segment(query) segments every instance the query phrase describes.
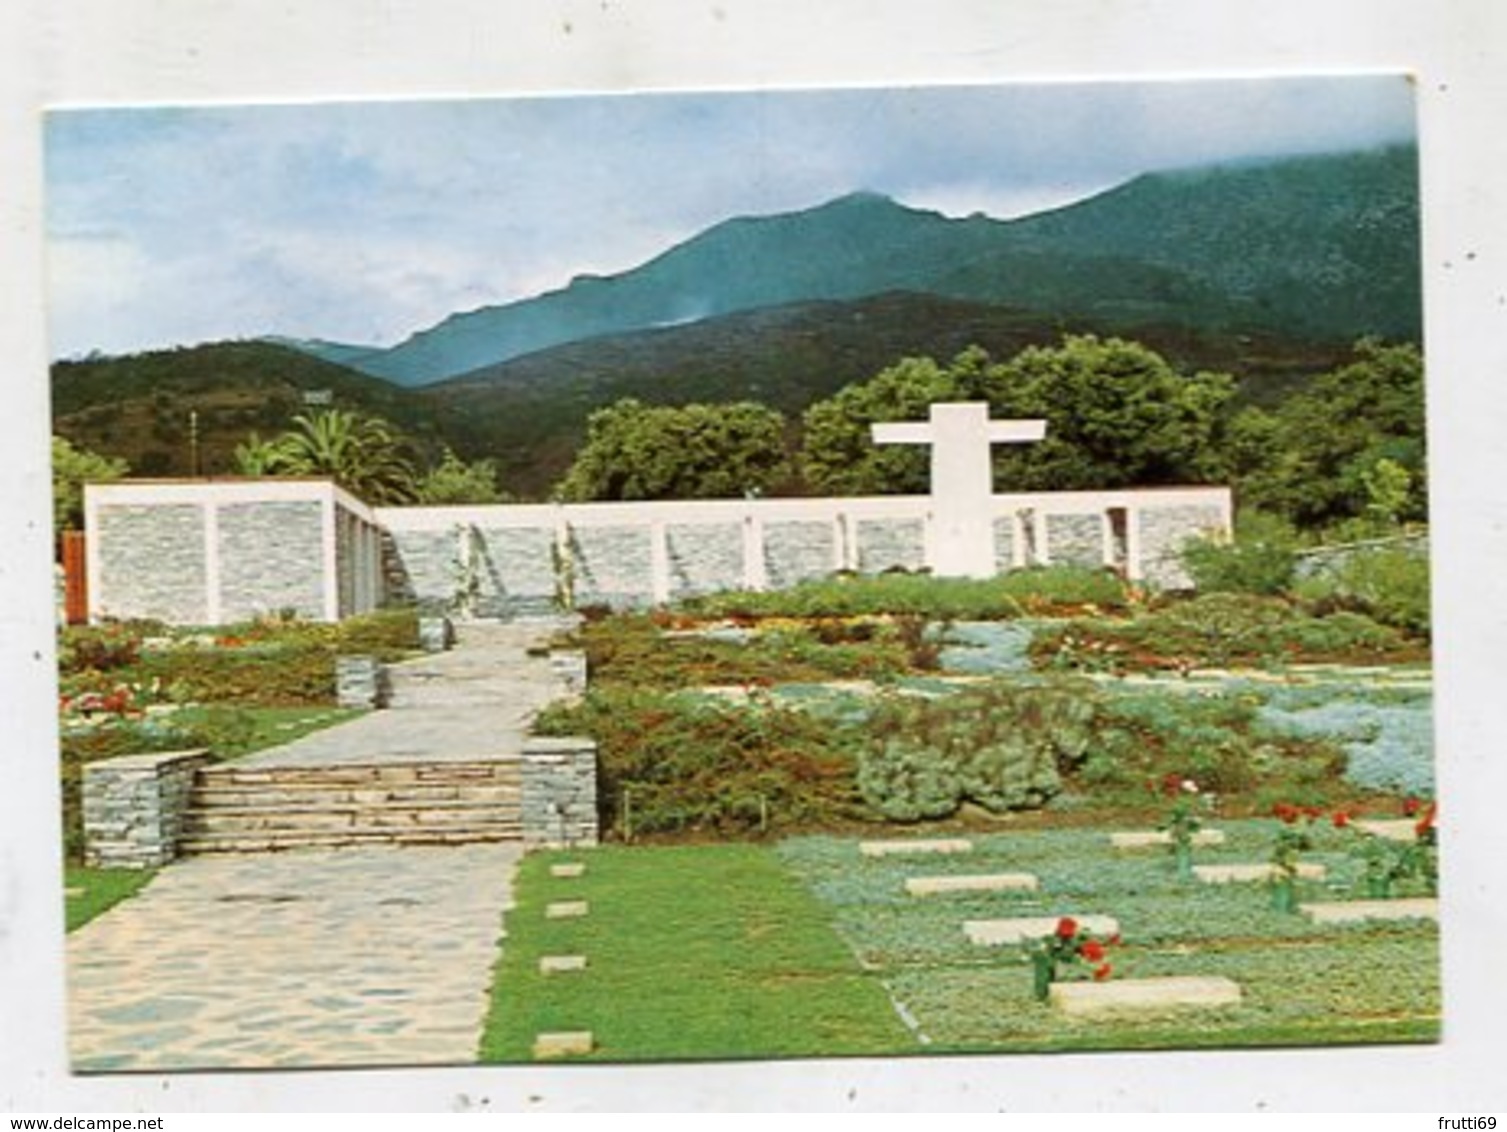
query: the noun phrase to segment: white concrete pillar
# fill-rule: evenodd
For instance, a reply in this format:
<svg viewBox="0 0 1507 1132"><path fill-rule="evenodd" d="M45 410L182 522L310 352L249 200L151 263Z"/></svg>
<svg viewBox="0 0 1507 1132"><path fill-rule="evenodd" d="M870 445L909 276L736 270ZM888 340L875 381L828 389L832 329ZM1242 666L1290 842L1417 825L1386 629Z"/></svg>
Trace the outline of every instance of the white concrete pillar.
<svg viewBox="0 0 1507 1132"><path fill-rule="evenodd" d="M742 527L743 571L743 584L748 590L759 591L766 589L768 584L765 554L764 526L762 518L752 513L745 517Z"/></svg>
<svg viewBox="0 0 1507 1132"><path fill-rule="evenodd" d="M660 604L668 603L670 596L670 566L668 548L667 523L655 520L649 526L650 544L651 593L654 603Z"/></svg>

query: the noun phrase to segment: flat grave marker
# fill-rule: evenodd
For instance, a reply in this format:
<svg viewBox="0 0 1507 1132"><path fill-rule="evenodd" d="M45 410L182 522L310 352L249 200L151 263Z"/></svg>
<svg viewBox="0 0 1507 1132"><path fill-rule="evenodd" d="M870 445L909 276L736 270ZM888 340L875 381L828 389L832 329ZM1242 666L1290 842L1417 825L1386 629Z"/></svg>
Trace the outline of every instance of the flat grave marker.
<svg viewBox="0 0 1507 1132"><path fill-rule="evenodd" d="M562 901L546 904L545 914L547 919L558 919L583 917L589 914L589 905L587 901Z"/></svg>
<svg viewBox="0 0 1507 1132"><path fill-rule="evenodd" d="M1213 884L1269 881L1276 878L1278 870L1275 865L1268 863L1193 865L1192 872L1201 882ZM1296 874L1299 879L1312 880L1323 880L1326 874L1325 866L1314 863L1299 863L1296 867Z"/></svg>
<svg viewBox="0 0 1507 1132"><path fill-rule="evenodd" d="M550 876L556 878L576 878L584 875L586 868L585 863L562 863L550 865Z"/></svg>
<svg viewBox="0 0 1507 1132"><path fill-rule="evenodd" d="M537 1034L533 1048L533 1054L536 1059L543 1059L590 1054L594 1048L594 1038L591 1031L564 1031Z"/></svg>
<svg viewBox="0 0 1507 1132"><path fill-rule="evenodd" d="M1022 873L1003 873L999 874L914 877L905 880L905 888L908 894L914 896L925 896L956 893L1011 891L1036 891L1040 888L1038 879L1034 874Z"/></svg>
<svg viewBox="0 0 1507 1132"><path fill-rule="evenodd" d="M860 853L866 857L879 857L901 854L950 854L972 852L972 842L965 839L911 839L909 840L871 841L859 842Z"/></svg>
<svg viewBox="0 0 1507 1132"><path fill-rule="evenodd" d="M538 966L541 974L550 974L576 972L585 970L587 966L587 958L583 955L549 955L540 957Z"/></svg>
<svg viewBox="0 0 1507 1132"><path fill-rule="evenodd" d="M1403 819L1358 819L1351 822L1351 826L1363 832L1385 839L1406 842L1417 841L1416 827L1418 819L1405 818Z"/></svg>
<svg viewBox="0 0 1507 1132"><path fill-rule="evenodd" d="M1211 1008L1238 1005L1242 996L1240 985L1225 977L1186 976L1115 980L1100 982L1055 982L1049 988L1049 1002L1064 1013L1072 1015L1092 1015L1114 1013L1151 1012L1170 1009Z"/></svg>
<svg viewBox="0 0 1507 1132"><path fill-rule="evenodd" d="M1019 944L1054 935L1062 916L1048 916L964 921L963 930L971 942L979 946L994 946ZM1115 918L1103 915L1073 915L1080 929L1096 935L1113 935L1119 932L1119 923Z"/></svg>
<svg viewBox="0 0 1507 1132"><path fill-rule="evenodd" d="M1110 833L1111 845L1117 850L1125 851L1154 848L1164 848L1172 845L1172 837L1170 831L1160 830L1128 831ZM1195 847L1206 847L1225 844L1226 839L1225 831L1214 829L1204 829L1191 834L1191 844Z"/></svg>
<svg viewBox="0 0 1507 1132"><path fill-rule="evenodd" d="M1307 903L1300 904L1298 908L1317 924L1334 924L1362 922L1368 920L1439 919L1438 898L1417 898L1385 899Z"/></svg>

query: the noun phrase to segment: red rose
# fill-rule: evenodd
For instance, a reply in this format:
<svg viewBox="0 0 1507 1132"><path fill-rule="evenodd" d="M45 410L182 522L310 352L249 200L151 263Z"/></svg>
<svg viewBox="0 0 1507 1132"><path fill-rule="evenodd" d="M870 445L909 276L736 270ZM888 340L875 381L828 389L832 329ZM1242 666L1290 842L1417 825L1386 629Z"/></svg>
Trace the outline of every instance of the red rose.
<svg viewBox="0 0 1507 1132"><path fill-rule="evenodd" d="M1293 805L1286 803L1279 803L1274 808L1274 813L1283 823L1291 824L1295 822L1299 816L1299 812Z"/></svg>
<svg viewBox="0 0 1507 1132"><path fill-rule="evenodd" d="M1430 803L1423 815L1415 825L1415 835L1422 836L1432 828L1437 811L1436 803Z"/></svg>
<svg viewBox="0 0 1507 1132"><path fill-rule="evenodd" d="M1345 828L1349 823L1349 815L1343 811L1336 811L1332 817L1334 827L1340 829Z"/></svg>
<svg viewBox="0 0 1507 1132"><path fill-rule="evenodd" d="M1097 940L1087 940L1080 946L1079 953L1085 960L1095 963L1101 962L1104 957L1104 948Z"/></svg>
<svg viewBox="0 0 1507 1132"><path fill-rule="evenodd" d="M1421 800L1414 796L1408 796L1403 803L1403 812L1405 816L1413 816L1417 814L1423 806Z"/></svg>
<svg viewBox="0 0 1507 1132"><path fill-rule="evenodd" d="M1061 917L1058 922L1055 933L1057 937L1066 940L1073 938L1077 934L1078 926L1076 920L1070 917Z"/></svg>
<svg viewBox="0 0 1507 1132"><path fill-rule="evenodd" d="M1096 981L1104 981L1108 979L1112 972L1112 968L1111 964L1106 963L1094 969L1092 978Z"/></svg>
<svg viewBox="0 0 1507 1132"><path fill-rule="evenodd" d="M1116 946L1121 944L1121 935L1118 933L1113 933L1105 942L1109 945Z"/></svg>
<svg viewBox="0 0 1507 1132"><path fill-rule="evenodd" d="M1311 820L1315 820L1322 816L1323 812L1321 807L1305 807L1302 812L1307 817Z"/></svg>

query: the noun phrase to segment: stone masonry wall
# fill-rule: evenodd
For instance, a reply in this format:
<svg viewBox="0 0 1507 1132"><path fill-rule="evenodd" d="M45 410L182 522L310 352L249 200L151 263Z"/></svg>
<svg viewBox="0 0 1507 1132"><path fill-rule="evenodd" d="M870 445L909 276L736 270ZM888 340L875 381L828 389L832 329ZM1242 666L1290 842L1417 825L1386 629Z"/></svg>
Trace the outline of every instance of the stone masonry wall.
<svg viewBox="0 0 1507 1132"><path fill-rule="evenodd" d="M860 573L875 574L892 569L918 570L925 566L925 522L920 519L899 520L860 520L855 524L857 544L857 568Z"/></svg>
<svg viewBox="0 0 1507 1132"><path fill-rule="evenodd" d="M489 616L541 615L555 610L557 601L557 584L554 560L554 530L546 527L510 528L479 526L477 532L482 561L481 615Z"/></svg>
<svg viewBox="0 0 1507 1132"><path fill-rule="evenodd" d="M1193 582L1180 563L1179 553L1184 542L1205 532L1224 529L1225 517L1220 509L1210 506L1187 505L1183 506L1141 510L1140 515L1140 535L1143 566L1142 576L1154 585L1171 589L1190 588Z"/></svg>
<svg viewBox="0 0 1507 1132"><path fill-rule="evenodd" d="M324 612L322 529L322 506L316 501L225 503L218 508L222 622L245 620L260 614L290 608L305 617L320 618Z"/></svg>
<svg viewBox="0 0 1507 1132"><path fill-rule="evenodd" d="M1047 515L1048 554L1053 564L1095 567L1105 565L1104 544L1104 519L1096 514Z"/></svg>
<svg viewBox="0 0 1507 1132"><path fill-rule="evenodd" d="M210 761L206 750L193 750L124 756L85 765L83 777L82 796L86 864L92 867L144 869L162 866L175 859L196 770Z"/></svg>
<svg viewBox="0 0 1507 1132"><path fill-rule="evenodd" d="M676 524L665 527L671 597L679 598L734 588L741 585L744 571L743 532L741 524Z"/></svg>
<svg viewBox="0 0 1507 1132"><path fill-rule="evenodd" d="M766 524L764 531L765 570L769 585L773 588L787 587L808 579L824 577L834 572L835 538L832 523L816 521L790 521Z"/></svg>
<svg viewBox="0 0 1507 1132"><path fill-rule="evenodd" d="M530 737L524 740L522 763L522 815L523 837L526 845L556 847L596 845L600 836L597 808L597 746L592 740L572 737Z"/></svg>
<svg viewBox="0 0 1507 1132"><path fill-rule="evenodd" d="M993 528L996 571L1005 572L1014 567L1015 542L1015 525L1012 518L1006 516L993 519Z"/></svg>
<svg viewBox="0 0 1507 1132"><path fill-rule="evenodd" d="M650 531L647 526L593 526L572 528L570 544L574 573L573 586L576 605L602 603L618 607L632 607L652 604Z"/></svg>
<svg viewBox="0 0 1507 1132"><path fill-rule="evenodd" d="M99 577L94 583L99 604L106 615L154 618L178 624L203 624L209 621L203 511L199 505L191 503L147 506L126 505L101 508L97 538L111 551L101 556Z"/></svg>

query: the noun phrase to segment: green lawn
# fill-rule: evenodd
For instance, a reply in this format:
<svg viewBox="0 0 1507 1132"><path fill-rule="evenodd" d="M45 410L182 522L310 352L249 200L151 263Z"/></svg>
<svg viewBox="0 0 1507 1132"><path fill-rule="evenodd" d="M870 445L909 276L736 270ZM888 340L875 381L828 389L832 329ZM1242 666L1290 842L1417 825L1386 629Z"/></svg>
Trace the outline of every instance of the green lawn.
<svg viewBox="0 0 1507 1132"><path fill-rule="evenodd" d="M533 853L522 864L495 980L493 1003L481 1041L481 1059L487 1061L528 1061L538 1032L590 1029L598 1045L593 1060L777 1057L915 1052L918 1048L892 1008L879 979L861 970L853 954L829 926L830 912L790 875L771 848L732 844L659 848L602 848L573 854ZM590 965L584 973L538 974L540 955L585 954ZM546 921L544 907L550 901L587 899L591 914L581 919ZM589 871L578 879L552 878L548 865L567 859L585 861Z"/></svg>
<svg viewBox="0 0 1507 1132"><path fill-rule="evenodd" d="M863 859L849 839L805 838L783 843L779 854L836 916L835 924L868 968L879 971L936 1051L1191 1047L1438 1040L1441 997L1437 925L1429 920L1317 927L1304 916L1273 911L1265 884L1205 885L1177 880L1166 853L1116 855L1104 830L1054 830L973 836L974 852L954 857ZM1242 1004L1217 1010L1172 1012L1115 1022L1070 1019L1032 999L1030 969L1020 948L976 946L961 930L964 920L1094 913L1115 916L1125 941L1109 954L1117 977L1224 975L1242 985ZM903 881L912 875L1031 871L1040 879L1041 892L908 896ZM1361 898L1361 862L1350 855L1345 835L1329 831L1303 860L1326 865L1327 878L1300 886L1301 901ZM1268 859L1276 822L1252 820L1213 822L1230 836L1226 846L1196 851L1195 863L1258 862Z"/></svg>
<svg viewBox="0 0 1507 1132"><path fill-rule="evenodd" d="M597 1043L596 1060L633 1060L1437 1041L1441 1000L1437 925L1426 921L1334 927L1273 910L1264 884L1209 886L1178 881L1165 854L1116 855L1104 831L1078 829L973 835L974 852L953 857L863 858L854 839L809 837L768 846L726 845L595 849L570 855L589 864L586 877L552 878L547 867L565 855L534 853L522 865L480 1054L485 1061L528 1061L535 1034L590 1029ZM1110 952L1116 978L1185 975L1227 975L1243 988L1239 1006L1090 1021L1071 1018L1032 999L1030 969L1020 948L978 948L962 932L965 919L1105 913L1118 918L1125 941ZM909 875L1033 871L1042 881L1038 892L911 897L903 889ZM1306 860L1327 865L1329 876L1302 889L1301 900L1355 899L1362 867L1338 832L1328 831ZM1276 822L1249 820L1216 823L1230 834L1227 845L1195 854L1201 863L1266 860ZM588 971L545 976L537 972L540 955L585 954ZM576 898L591 904L585 919L545 920L545 903ZM920 1036L900 1023L897 1002Z"/></svg>
<svg viewBox="0 0 1507 1132"><path fill-rule="evenodd" d="M65 871L66 931L72 932L143 888L156 874L150 870L104 869L68 867Z"/></svg>

